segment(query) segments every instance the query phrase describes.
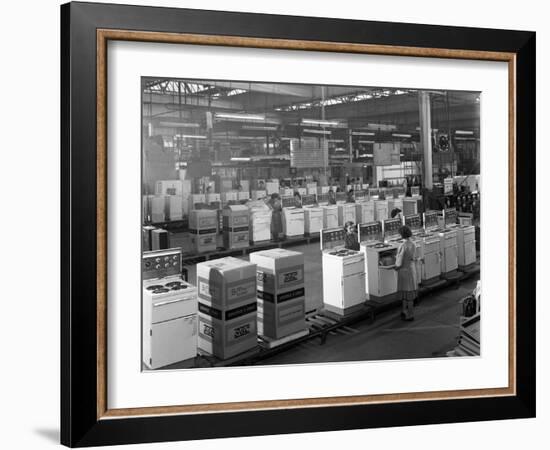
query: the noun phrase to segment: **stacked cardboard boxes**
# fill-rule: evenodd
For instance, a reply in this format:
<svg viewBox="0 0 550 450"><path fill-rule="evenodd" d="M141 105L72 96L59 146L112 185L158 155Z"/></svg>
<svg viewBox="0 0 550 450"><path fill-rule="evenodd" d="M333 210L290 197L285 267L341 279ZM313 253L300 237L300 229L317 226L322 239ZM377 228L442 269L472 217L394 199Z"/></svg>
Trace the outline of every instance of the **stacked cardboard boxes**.
<svg viewBox="0 0 550 450"><path fill-rule="evenodd" d="M167 231L163 229L159 229L155 228L155 229L151 230L151 250L158 250L167 249L170 247L169 240L169 235Z"/></svg>
<svg viewBox="0 0 550 450"><path fill-rule="evenodd" d="M164 222L166 217L165 212L166 214L166 199L164 195L157 195L150 198L151 217L151 221L154 223Z"/></svg>
<svg viewBox="0 0 550 450"><path fill-rule="evenodd" d="M203 210L191 210L189 217L189 231L191 239L191 247L198 253L216 250L217 246L218 220L218 212L215 210L201 209Z"/></svg>
<svg viewBox="0 0 550 450"><path fill-rule="evenodd" d="M183 216L183 197L180 195L166 195L166 218L171 221L182 220Z"/></svg>
<svg viewBox="0 0 550 450"><path fill-rule="evenodd" d="M152 231L156 228L152 226L143 226L142 229L142 251L151 251L152 249Z"/></svg>
<svg viewBox="0 0 550 450"><path fill-rule="evenodd" d="M339 226L344 226L347 222L351 222L356 223L356 203L345 203L338 205L338 222Z"/></svg>
<svg viewBox="0 0 550 450"><path fill-rule="evenodd" d="M374 221L374 201L362 201L364 202L359 202L355 204L356 210L356 219L357 223L368 223Z"/></svg>
<svg viewBox="0 0 550 450"><path fill-rule="evenodd" d="M181 196L183 193L183 182L180 180L157 180L155 187L155 195L176 195Z"/></svg>
<svg viewBox="0 0 550 450"><path fill-rule="evenodd" d="M151 195L143 195L142 198L142 221L143 223L150 222L151 220L151 204L153 196Z"/></svg>
<svg viewBox="0 0 550 450"><path fill-rule="evenodd" d="M188 209L191 214L191 211L199 208L206 204L206 198L205 194L190 194L189 197L189 204Z"/></svg>
<svg viewBox="0 0 550 450"><path fill-rule="evenodd" d="M312 206L304 208L304 233L307 235L314 235L318 234L323 227L323 208L316 206Z"/></svg>
<svg viewBox="0 0 550 450"><path fill-rule="evenodd" d="M271 339L280 339L286 336L302 331L306 328L305 323L305 295L304 272L304 257L302 253L283 249L274 249L251 253L250 261L257 265L258 334Z"/></svg>
<svg viewBox="0 0 550 450"><path fill-rule="evenodd" d="M256 289L256 265L233 257L227 257L197 264L197 283L199 307L199 320L198 349L222 359L227 359L257 346L257 312Z"/></svg>
<svg viewBox="0 0 550 450"><path fill-rule="evenodd" d="M248 247L250 238L249 233L249 212L248 207L241 205L227 205L223 211L223 244L226 249L244 248Z"/></svg>
<svg viewBox="0 0 550 450"><path fill-rule="evenodd" d="M248 203L248 207L250 216L250 240L254 243L265 241L269 241L271 238L271 231L272 211L270 207L260 200L261 201L252 201Z"/></svg>
<svg viewBox="0 0 550 450"><path fill-rule="evenodd" d="M219 193L207 193L209 194L205 194L205 201L206 203L209 207L209 209L222 209L222 206L221 197Z"/></svg>

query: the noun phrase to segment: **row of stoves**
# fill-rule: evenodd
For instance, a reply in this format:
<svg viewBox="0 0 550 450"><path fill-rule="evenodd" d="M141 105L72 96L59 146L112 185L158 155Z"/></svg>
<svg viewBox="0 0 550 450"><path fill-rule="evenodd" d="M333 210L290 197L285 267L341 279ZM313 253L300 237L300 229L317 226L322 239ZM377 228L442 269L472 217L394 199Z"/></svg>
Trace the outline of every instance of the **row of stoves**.
<svg viewBox="0 0 550 450"><path fill-rule="evenodd" d="M377 301L393 300L397 292L397 272L394 268L398 248L402 241L397 232L393 236L386 233L382 238L382 228L379 222L359 225L360 251L343 249L345 233L340 229L322 230L321 239L323 274L323 300L326 309L340 315L345 315L359 309L366 299ZM446 228L433 227L427 231L419 228L415 229L412 239L416 246L415 264L417 284L428 284L442 277L446 277L455 272L459 267L466 267L476 261L475 238L475 228L471 226L448 224Z"/></svg>

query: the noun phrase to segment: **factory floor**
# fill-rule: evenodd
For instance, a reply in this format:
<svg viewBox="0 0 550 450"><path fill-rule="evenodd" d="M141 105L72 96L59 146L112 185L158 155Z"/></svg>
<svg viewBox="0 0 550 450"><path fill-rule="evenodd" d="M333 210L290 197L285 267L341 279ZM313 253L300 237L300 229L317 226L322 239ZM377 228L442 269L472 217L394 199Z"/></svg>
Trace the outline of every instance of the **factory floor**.
<svg viewBox="0 0 550 450"><path fill-rule="evenodd" d="M378 315L372 324L367 321L359 322L351 326L353 333L329 335L322 346L319 338L306 341L270 358L262 360L259 364L265 365L353 361L423 358L442 357L456 346L459 333L459 312L458 301L473 291L478 277L472 277L455 288L440 290L422 298L420 303L415 309L415 321L405 322L400 319L400 309L392 309Z"/></svg>
<svg viewBox="0 0 550 450"><path fill-rule="evenodd" d="M424 297L415 309L415 320L411 322L404 322L400 320L398 307L376 315L375 323L359 322L351 327L353 331L346 334L337 333L328 336L325 344L320 345L320 339L309 340L259 363L263 365L365 360L378 360L439 357L455 347L459 331L459 310L458 301L473 291L479 276L474 276L454 287L439 290ZM306 312L322 308L322 264L321 253L318 242L307 245L297 245L287 248L303 253L305 258L305 276ZM196 266L190 264L187 268L190 283L196 283ZM172 235L171 242L182 242L186 237L182 235ZM248 255L241 258L248 259Z"/></svg>

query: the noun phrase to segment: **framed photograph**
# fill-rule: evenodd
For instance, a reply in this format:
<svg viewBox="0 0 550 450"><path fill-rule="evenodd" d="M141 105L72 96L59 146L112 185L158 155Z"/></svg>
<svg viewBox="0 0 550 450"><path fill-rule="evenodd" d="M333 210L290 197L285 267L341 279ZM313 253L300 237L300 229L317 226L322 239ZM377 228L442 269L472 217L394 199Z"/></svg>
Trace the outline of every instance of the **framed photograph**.
<svg viewBox="0 0 550 450"><path fill-rule="evenodd" d="M71 2L61 7L62 274L61 323L61 442L72 447L535 417L535 274L532 250L535 246L535 33L531 32Z"/></svg>

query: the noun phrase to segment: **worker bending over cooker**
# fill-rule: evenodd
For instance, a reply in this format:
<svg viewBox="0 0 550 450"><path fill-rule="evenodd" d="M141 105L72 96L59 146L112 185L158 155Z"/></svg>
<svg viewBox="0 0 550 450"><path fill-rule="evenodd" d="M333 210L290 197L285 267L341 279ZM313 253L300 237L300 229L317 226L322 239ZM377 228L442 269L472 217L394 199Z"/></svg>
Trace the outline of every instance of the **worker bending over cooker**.
<svg viewBox="0 0 550 450"><path fill-rule="evenodd" d="M360 250L360 246L356 231L356 227L352 221L346 222L344 227L345 233L344 241L346 250L347 249L359 251Z"/></svg>

